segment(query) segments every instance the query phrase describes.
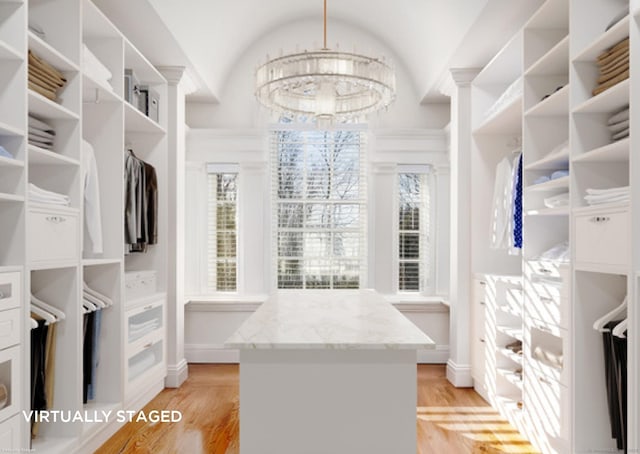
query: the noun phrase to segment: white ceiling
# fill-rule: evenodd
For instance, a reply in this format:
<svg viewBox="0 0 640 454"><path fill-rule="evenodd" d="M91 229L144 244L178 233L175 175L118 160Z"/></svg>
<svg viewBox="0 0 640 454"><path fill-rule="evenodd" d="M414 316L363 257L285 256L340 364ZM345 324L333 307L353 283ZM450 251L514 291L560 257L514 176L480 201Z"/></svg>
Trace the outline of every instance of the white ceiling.
<svg viewBox="0 0 640 454"><path fill-rule="evenodd" d="M283 25L311 18L318 19L318 45L322 40L322 0L148 0L132 2L128 0L93 0L156 65L185 65L199 88L194 99L216 99L235 63L249 47L263 36ZM511 20L514 13L537 1L523 0L328 0L329 48L335 45L331 40L331 18L364 30L382 41L394 52L420 92L422 102L452 62L463 67L465 54L477 66L478 55L488 55L495 51L495 46L478 36L472 36L470 31L479 30L487 37L487 27L479 27L478 22L486 21L487 10L493 11L493 20L503 14ZM514 21L504 20L491 28L493 42L496 34L512 33ZM282 44L283 49L290 50L297 44L293 36L291 42ZM469 48L478 47L477 52Z"/></svg>

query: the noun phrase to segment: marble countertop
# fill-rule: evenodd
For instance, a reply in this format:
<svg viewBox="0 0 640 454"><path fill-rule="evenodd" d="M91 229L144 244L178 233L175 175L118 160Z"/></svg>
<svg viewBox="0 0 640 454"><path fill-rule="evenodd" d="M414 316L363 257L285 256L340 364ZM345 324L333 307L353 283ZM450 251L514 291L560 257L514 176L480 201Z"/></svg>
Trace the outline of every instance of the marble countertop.
<svg viewBox="0 0 640 454"><path fill-rule="evenodd" d="M346 290L324 291L299 292L289 291L280 292L273 295L257 309L225 343L226 348L247 349L434 349L436 344L431 339L382 297L372 290Z"/></svg>

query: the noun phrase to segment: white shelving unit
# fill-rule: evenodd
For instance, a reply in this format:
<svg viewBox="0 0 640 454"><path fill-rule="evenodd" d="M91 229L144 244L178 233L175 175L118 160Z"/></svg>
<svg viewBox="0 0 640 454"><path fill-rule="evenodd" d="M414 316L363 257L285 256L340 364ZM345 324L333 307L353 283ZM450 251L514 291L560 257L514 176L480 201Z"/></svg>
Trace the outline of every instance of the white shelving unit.
<svg viewBox="0 0 640 454"><path fill-rule="evenodd" d="M0 320L15 320L18 331L0 340L0 381L9 388L9 404L0 410L0 436L11 444L0 448L18 451L30 449L42 453L92 452L118 428L118 423L94 424L42 422L32 441L30 425L19 413L31 409L31 348L29 298L30 293L66 314L57 324L53 398L49 410L139 410L163 387L166 370L166 314L145 344L135 346L141 351L154 350L154 364L138 369L135 381L126 377L135 353L128 350L129 313L142 310L134 300L130 306L125 297L125 270L156 270L158 278L158 291L150 295L162 314L165 310L168 205L165 190L168 182L166 126L167 110L161 101L160 123L148 118L124 100L124 68L133 68L141 83L153 87L162 99L167 96L166 80L90 0L17 0L0 3L0 144L15 158L0 158L0 291ZM155 166L160 187L158 244L149 246L147 253L124 254L124 181L125 147L132 147L138 157ZM95 379L95 397L83 404L83 326L82 295L83 282L113 301L113 305L102 312L99 342L100 360ZM82 139L92 144L98 167L104 252L94 254L85 244ZM67 81L54 102L27 88L29 50L61 72ZM50 123L56 133L52 151L28 144L27 113ZM28 183L69 196L70 207L35 204L28 199ZM113 75L109 82L98 81L80 66L84 43ZM26 28L29 22L37 23L46 33L42 38Z"/></svg>

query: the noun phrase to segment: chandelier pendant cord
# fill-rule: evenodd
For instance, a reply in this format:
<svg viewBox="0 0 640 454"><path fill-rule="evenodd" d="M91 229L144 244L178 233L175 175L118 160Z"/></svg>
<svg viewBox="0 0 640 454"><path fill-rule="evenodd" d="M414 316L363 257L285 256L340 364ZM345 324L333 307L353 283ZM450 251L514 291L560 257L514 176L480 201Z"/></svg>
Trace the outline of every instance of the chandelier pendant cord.
<svg viewBox="0 0 640 454"><path fill-rule="evenodd" d="M327 43L327 0L324 0L324 41L323 50L328 50Z"/></svg>

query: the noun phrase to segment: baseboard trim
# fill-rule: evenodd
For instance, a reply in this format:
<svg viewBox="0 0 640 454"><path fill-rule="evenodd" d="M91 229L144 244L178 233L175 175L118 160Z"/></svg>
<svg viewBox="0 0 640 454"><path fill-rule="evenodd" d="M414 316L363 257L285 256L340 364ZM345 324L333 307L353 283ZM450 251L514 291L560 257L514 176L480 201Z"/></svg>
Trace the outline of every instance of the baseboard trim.
<svg viewBox="0 0 640 454"><path fill-rule="evenodd" d="M450 359L447 362L446 374L448 381L456 387L473 387L473 380L471 372L471 365L463 364L465 365L457 364Z"/></svg>
<svg viewBox="0 0 640 454"><path fill-rule="evenodd" d="M185 344L185 356L188 363L239 363L239 351L225 348L223 345L209 344ZM417 362L421 364L445 364L449 357L449 345L439 345L433 350L418 350Z"/></svg>
<svg viewBox="0 0 640 454"><path fill-rule="evenodd" d="M167 365L167 375L165 378L165 387L170 388L177 388L181 386L188 377L188 365L187 360L183 358L177 365Z"/></svg>

